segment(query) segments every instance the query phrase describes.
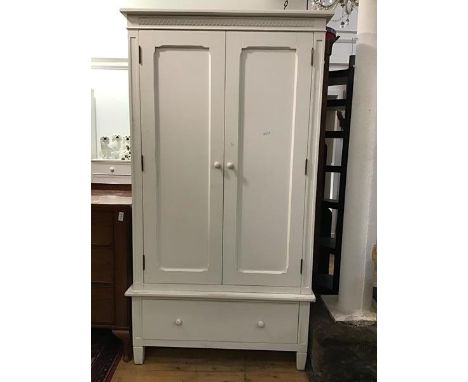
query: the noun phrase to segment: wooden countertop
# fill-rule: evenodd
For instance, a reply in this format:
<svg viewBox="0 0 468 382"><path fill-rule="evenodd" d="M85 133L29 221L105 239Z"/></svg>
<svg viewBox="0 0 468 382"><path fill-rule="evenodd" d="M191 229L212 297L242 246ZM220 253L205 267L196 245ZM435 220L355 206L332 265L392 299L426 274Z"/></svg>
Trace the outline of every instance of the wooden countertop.
<svg viewBox="0 0 468 382"><path fill-rule="evenodd" d="M103 190L91 189L91 204L108 205L132 205L132 196L131 191L121 190Z"/></svg>

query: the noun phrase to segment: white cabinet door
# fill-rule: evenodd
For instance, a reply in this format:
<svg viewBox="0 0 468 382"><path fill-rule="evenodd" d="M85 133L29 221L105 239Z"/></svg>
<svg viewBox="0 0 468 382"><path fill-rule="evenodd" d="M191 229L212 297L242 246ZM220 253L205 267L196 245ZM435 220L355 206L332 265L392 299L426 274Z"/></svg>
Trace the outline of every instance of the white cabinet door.
<svg viewBox="0 0 468 382"><path fill-rule="evenodd" d="M225 174L223 254L223 284L252 285L299 286L301 279L300 269L303 249L303 226L306 179L305 164L307 149L310 93L311 89L311 57L313 45L313 33L263 32L226 32L226 93L225 160L226 165Z"/></svg>
<svg viewBox="0 0 468 382"><path fill-rule="evenodd" d="M188 31L139 31L141 51L140 82L141 96L142 152L144 157L143 186L144 251L145 257L144 283L185 283L220 284L222 276L222 240L223 170L215 167L214 162L223 163L224 121L225 32Z"/></svg>

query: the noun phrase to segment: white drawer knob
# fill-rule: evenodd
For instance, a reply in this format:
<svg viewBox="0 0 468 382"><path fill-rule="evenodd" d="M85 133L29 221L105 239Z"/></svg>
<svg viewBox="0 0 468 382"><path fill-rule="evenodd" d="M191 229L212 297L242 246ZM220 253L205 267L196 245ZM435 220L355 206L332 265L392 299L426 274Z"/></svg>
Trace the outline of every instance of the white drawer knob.
<svg viewBox="0 0 468 382"><path fill-rule="evenodd" d="M180 318L178 318L175 320L175 324L178 326L182 326L183 322Z"/></svg>
<svg viewBox="0 0 468 382"><path fill-rule="evenodd" d="M226 162L228 163L226 165L228 169L234 169L235 167L234 163L230 162Z"/></svg>
<svg viewBox="0 0 468 382"><path fill-rule="evenodd" d="M260 328L264 328L265 326L265 322L261 320L257 322L257 326Z"/></svg>
<svg viewBox="0 0 468 382"><path fill-rule="evenodd" d="M221 169L222 165L220 162L216 161L215 161L213 165L214 165L214 168L219 169Z"/></svg>
<svg viewBox="0 0 468 382"><path fill-rule="evenodd" d="M109 170L111 173L114 173L115 170L114 167L110 167Z"/></svg>

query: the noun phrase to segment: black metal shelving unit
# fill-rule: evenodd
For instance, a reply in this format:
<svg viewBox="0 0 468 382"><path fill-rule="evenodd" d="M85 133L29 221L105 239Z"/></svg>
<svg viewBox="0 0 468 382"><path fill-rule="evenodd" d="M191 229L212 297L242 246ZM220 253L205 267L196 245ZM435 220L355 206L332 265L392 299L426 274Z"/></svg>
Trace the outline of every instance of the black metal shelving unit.
<svg viewBox="0 0 468 382"><path fill-rule="evenodd" d="M319 149L319 162L317 182L317 195L315 229L313 278L313 291L322 294L338 294L339 286L344 211L350 127L352 111L352 103L354 79L355 55L349 57L349 64L347 69L334 71L329 71L327 76L324 76L324 98L322 108L321 131ZM327 147L325 139L342 139L341 163L337 165L327 165ZM327 173L339 173L338 199L326 199L325 194L325 178ZM330 110L336 111L339 122L340 130L326 131L327 122L326 116ZM339 99L328 99L328 87L338 85L345 85L345 98ZM332 233L332 210L336 210L336 225L333 237ZM331 268L330 259L333 259Z"/></svg>

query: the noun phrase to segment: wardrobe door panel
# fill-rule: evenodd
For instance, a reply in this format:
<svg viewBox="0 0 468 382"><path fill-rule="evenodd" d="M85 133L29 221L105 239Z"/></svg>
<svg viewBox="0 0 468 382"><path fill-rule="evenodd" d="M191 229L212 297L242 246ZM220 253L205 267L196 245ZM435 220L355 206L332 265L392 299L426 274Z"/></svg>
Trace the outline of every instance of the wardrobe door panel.
<svg viewBox="0 0 468 382"><path fill-rule="evenodd" d="M223 282L227 284L289 286L300 286L301 269L305 188L306 184L305 165L307 150L313 33L226 32L226 119L225 160L228 167L225 171L224 248Z"/></svg>
<svg viewBox="0 0 468 382"><path fill-rule="evenodd" d="M144 245L145 262L144 283L189 283L216 284L221 282L222 246L223 170L215 167L214 162L223 162L224 128L224 88L225 32L153 31L139 31L142 52L140 73L142 130L142 151L144 158L143 185Z"/></svg>

